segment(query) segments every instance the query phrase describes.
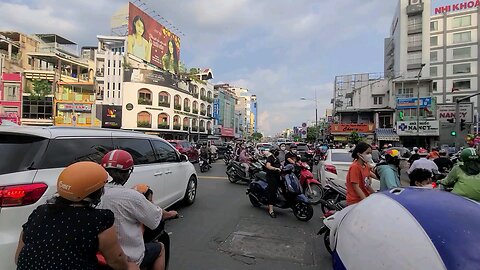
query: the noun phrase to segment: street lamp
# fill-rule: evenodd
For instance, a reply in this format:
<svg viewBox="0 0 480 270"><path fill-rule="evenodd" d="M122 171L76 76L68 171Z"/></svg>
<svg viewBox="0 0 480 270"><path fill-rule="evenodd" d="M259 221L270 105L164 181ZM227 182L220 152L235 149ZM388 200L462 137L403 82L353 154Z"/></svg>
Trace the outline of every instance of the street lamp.
<svg viewBox="0 0 480 270"><path fill-rule="evenodd" d="M420 140L419 135L419 126L420 108L420 83L421 73L423 69L423 67L427 64L423 63L422 64L417 76L417 108L416 113L417 119L416 123L417 143L417 148L419 145Z"/></svg>
<svg viewBox="0 0 480 270"><path fill-rule="evenodd" d="M315 92L315 98L313 99L314 100L305 98L303 97L299 99L305 101L314 101L315 103L315 143L319 142L318 141L318 108L318 102L316 93L316 89Z"/></svg>

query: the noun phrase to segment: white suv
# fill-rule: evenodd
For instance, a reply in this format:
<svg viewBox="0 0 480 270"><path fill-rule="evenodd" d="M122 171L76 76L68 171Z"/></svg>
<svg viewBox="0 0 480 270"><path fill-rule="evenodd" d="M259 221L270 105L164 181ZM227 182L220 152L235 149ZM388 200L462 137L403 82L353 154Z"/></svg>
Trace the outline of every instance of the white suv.
<svg viewBox="0 0 480 270"><path fill-rule="evenodd" d="M193 165L187 161L186 156L180 154L166 141L157 137L134 132L117 130L51 127L10 127L0 127L0 153L1 157L0 166L0 261L1 269L15 269L14 260L14 255L20 232L30 213L38 206L42 204L56 193L56 184L57 178L63 168L75 162L89 160L99 163L104 154L113 149L122 149L127 151L134 157L135 167L127 185L129 187L142 183L149 185L154 193L154 203L162 207L167 207L182 200L187 204L192 204L195 199L197 188L197 176Z"/></svg>

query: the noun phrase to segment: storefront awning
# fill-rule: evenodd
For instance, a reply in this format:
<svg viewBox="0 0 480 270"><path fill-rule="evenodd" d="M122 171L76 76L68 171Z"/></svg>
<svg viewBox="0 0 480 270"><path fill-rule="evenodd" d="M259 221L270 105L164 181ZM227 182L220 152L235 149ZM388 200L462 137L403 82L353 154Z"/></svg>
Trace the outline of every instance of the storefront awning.
<svg viewBox="0 0 480 270"><path fill-rule="evenodd" d="M377 129L376 130L376 137L378 141L399 141L399 137L395 131L394 132L393 128L379 128Z"/></svg>

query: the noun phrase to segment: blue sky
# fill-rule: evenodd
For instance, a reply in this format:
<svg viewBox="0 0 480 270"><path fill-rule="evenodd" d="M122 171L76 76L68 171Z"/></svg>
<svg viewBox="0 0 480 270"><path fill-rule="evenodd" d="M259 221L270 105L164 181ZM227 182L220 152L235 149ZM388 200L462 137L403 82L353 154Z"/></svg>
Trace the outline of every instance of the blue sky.
<svg viewBox="0 0 480 270"><path fill-rule="evenodd" d="M259 129L267 134L272 135L281 130L315 118L314 102L300 101L300 97L313 98L316 89L318 97L319 116L323 116L332 96L334 75L383 71L383 40L388 33L397 1L391 0L196 0L143 0L146 4L171 22L185 34L182 40L181 57L188 67L209 67L213 69L216 83L224 82L249 89L258 96L259 108ZM38 0L34 2L25 0L5 0L0 3L0 29L19 31L26 33L58 33L82 45L96 45L96 35L109 34L110 16L127 1L121 0L90 0L76 1ZM441 0L432 0L432 6L439 6L456 1Z"/></svg>

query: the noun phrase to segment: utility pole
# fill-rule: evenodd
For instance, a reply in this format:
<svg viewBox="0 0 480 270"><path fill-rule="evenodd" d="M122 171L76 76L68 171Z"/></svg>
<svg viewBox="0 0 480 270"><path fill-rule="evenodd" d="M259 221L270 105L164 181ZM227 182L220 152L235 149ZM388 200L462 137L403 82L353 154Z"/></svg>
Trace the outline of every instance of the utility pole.
<svg viewBox="0 0 480 270"><path fill-rule="evenodd" d="M455 107L455 130L456 134L455 139L455 149L458 151L460 148L462 144L460 135L461 129L460 110L460 103L466 100L468 100L472 97L479 95L480 95L480 92L456 100Z"/></svg>
<svg viewBox="0 0 480 270"><path fill-rule="evenodd" d="M416 140L417 142L417 147L421 146L420 145L419 127L420 111L420 83L421 73L425 64L421 64L421 67L417 76L417 101L416 120L416 130L417 136Z"/></svg>

